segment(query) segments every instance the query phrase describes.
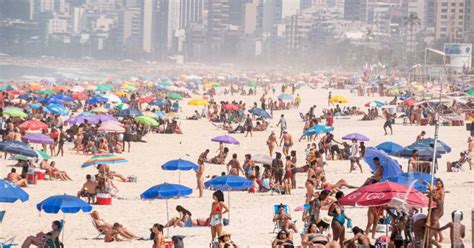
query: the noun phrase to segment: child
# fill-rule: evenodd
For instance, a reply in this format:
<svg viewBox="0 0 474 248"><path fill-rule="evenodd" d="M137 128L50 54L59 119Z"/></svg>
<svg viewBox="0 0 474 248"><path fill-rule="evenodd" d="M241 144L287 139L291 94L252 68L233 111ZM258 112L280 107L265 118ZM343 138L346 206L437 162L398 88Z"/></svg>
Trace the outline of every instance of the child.
<svg viewBox="0 0 474 248"><path fill-rule="evenodd" d="M452 222L448 223L442 227L439 228L435 228L428 225L426 225L427 228L440 232L448 228L450 229L450 233L451 245L452 248L464 248L464 245L462 240L465 236L465 227L464 225L460 223L462 221L463 217L463 212L458 210L452 212ZM442 246L440 245L435 242L435 245L439 248Z"/></svg>

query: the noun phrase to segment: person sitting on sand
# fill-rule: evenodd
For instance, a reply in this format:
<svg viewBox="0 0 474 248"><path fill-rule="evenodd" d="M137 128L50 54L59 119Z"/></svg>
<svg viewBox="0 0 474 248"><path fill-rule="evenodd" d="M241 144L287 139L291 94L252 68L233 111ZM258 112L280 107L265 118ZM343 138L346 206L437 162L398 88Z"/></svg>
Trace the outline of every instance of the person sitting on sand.
<svg viewBox="0 0 474 248"><path fill-rule="evenodd" d="M223 152L219 152L219 154L209 160L209 163L216 164L224 164L226 158L229 152L229 149L226 147L224 147Z"/></svg>
<svg viewBox="0 0 474 248"><path fill-rule="evenodd" d="M179 217L172 218L168 223L164 226L165 228L173 226L174 227L178 226L181 227L189 227L193 226L193 222L191 218L192 215L191 212L180 205L179 204L176 208L176 212L177 210L179 214Z"/></svg>
<svg viewBox="0 0 474 248"><path fill-rule="evenodd" d="M223 231L221 235L219 237L219 248L239 248L239 246L235 244L234 243L231 239L231 233L227 232L228 231Z"/></svg>
<svg viewBox="0 0 474 248"><path fill-rule="evenodd" d="M96 177L98 183L97 192L98 193L110 194L111 196L115 196L119 191L117 187L115 186L113 182L109 177L98 174Z"/></svg>
<svg viewBox="0 0 474 248"><path fill-rule="evenodd" d="M109 165L105 164L99 164L97 167L99 174L104 175L108 177L117 177L121 179L123 183L124 182L128 182L128 178L127 178L120 174L112 171L110 171L110 169Z"/></svg>
<svg viewBox="0 0 474 248"><path fill-rule="evenodd" d="M293 229L295 233L298 233L297 229L295 225L292 221L292 220L291 216L287 213L285 212L283 203L278 206L278 212L273 218L273 222L278 222L280 229L284 230L289 231L289 229Z"/></svg>
<svg viewBox="0 0 474 248"><path fill-rule="evenodd" d="M106 230L104 240L105 242L122 241L134 239L138 239L138 237L134 236L135 235L131 236L127 234L123 231L124 229L122 225L118 223L114 223L114 224L112 227L112 228Z"/></svg>
<svg viewBox="0 0 474 248"><path fill-rule="evenodd" d="M438 228L427 225L426 226L427 228L440 232L444 230L449 228L450 229L450 233L451 247L456 248L463 248L465 247L463 242L462 239L465 238L465 227L461 222L463 218L463 212L458 210L452 212L452 221L443 226ZM438 248L443 247L439 244L435 244Z"/></svg>
<svg viewBox="0 0 474 248"><path fill-rule="evenodd" d="M363 185L367 185L376 183L380 181L383 177L383 168L381 164L380 165L380 160L378 157L374 157L373 160L375 167L375 171L373 172L373 176L369 177L365 182Z"/></svg>
<svg viewBox="0 0 474 248"><path fill-rule="evenodd" d="M62 224L61 222L56 220L52 224L52 231L45 234L42 232L39 233L35 236L30 236L26 238L21 247L23 248L27 248L33 245L40 247L42 247L46 245L49 239L56 243L62 228Z"/></svg>
<svg viewBox="0 0 474 248"><path fill-rule="evenodd" d="M292 235L286 231L284 230L280 230L282 231L279 231L276 237L273 241L272 244L272 248L287 247L285 246L293 247Z"/></svg>
<svg viewBox="0 0 474 248"><path fill-rule="evenodd" d="M151 230L150 240L151 239L153 240L153 244L152 248L165 248L166 246L165 239L163 233L163 225L157 223L156 222L150 230Z"/></svg>
<svg viewBox="0 0 474 248"><path fill-rule="evenodd" d="M230 175L234 175L239 176L239 172L241 172L244 174L245 174L240 163L237 158L237 154L234 153L232 156L232 159L228 162L227 167L227 173Z"/></svg>
<svg viewBox="0 0 474 248"><path fill-rule="evenodd" d="M327 181L325 176L322 176L321 179L321 188L322 188L334 193L341 190L341 189L345 187L345 188L352 189L357 188L357 187L350 185L345 179L341 179L339 180L334 184L331 183Z"/></svg>
<svg viewBox="0 0 474 248"><path fill-rule="evenodd" d="M87 174L86 177L86 181L83 185L81 189L77 194L77 197L85 197L88 199L88 203L90 204L94 204L95 202L95 196L96 198L98 184L94 177L93 177L89 174Z"/></svg>
<svg viewBox="0 0 474 248"><path fill-rule="evenodd" d="M307 233L303 236L302 241L302 246L305 247L324 247L330 240L329 236L323 232L323 230L322 225L311 223L308 228L308 229Z"/></svg>
<svg viewBox="0 0 474 248"><path fill-rule="evenodd" d="M99 139L98 153L101 154L107 154L109 153L108 142L103 138Z"/></svg>
<svg viewBox="0 0 474 248"><path fill-rule="evenodd" d="M91 214L92 220L98 231L105 234L109 232L109 240L114 237L118 234L127 239L136 239L139 238L121 225L115 225L116 223L113 225L107 223L103 220L100 217L98 212L94 210ZM111 232L110 232L113 228L114 230L115 231Z"/></svg>
<svg viewBox="0 0 474 248"><path fill-rule="evenodd" d="M46 169L49 175L50 173L50 178L51 176L54 178L59 179L62 181L72 181L72 180L67 174L65 171L59 171L55 166L55 161L52 161L48 167L45 167L48 169Z"/></svg>
<svg viewBox="0 0 474 248"><path fill-rule="evenodd" d="M27 180L22 178L16 171L16 168L12 168L10 173L7 175L6 180L18 186L23 187L27 187L28 185L28 184Z"/></svg>
<svg viewBox="0 0 474 248"><path fill-rule="evenodd" d="M199 120L201 117L198 111L196 109L191 117L186 117L187 120Z"/></svg>
<svg viewBox="0 0 474 248"><path fill-rule="evenodd" d="M354 235L355 236L351 239L344 241L344 243L345 247L352 248L367 248L372 247L370 243L370 239L364 233L362 229L356 226L352 229L352 231Z"/></svg>

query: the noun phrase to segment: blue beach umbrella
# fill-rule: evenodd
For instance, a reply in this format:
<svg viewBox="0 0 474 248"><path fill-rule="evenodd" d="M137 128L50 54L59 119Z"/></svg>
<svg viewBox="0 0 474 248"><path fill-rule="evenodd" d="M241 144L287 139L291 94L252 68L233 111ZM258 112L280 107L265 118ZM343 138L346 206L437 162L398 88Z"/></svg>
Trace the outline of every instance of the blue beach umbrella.
<svg viewBox="0 0 474 248"><path fill-rule="evenodd" d="M382 181L389 181L398 183L403 184L409 186L413 183L413 186L415 189L425 193L428 191L428 186L430 183L431 179L431 175L427 173L417 172L404 172L406 173L402 173L397 176L383 178ZM437 179L435 176L434 181L435 183Z"/></svg>
<svg viewBox="0 0 474 248"><path fill-rule="evenodd" d="M75 100L71 97L71 96L63 94L57 94L52 97L59 99L63 101L71 102Z"/></svg>
<svg viewBox="0 0 474 248"><path fill-rule="evenodd" d="M267 119L271 119L272 117L267 111L261 108L253 108L249 110L250 113L257 116Z"/></svg>
<svg viewBox="0 0 474 248"><path fill-rule="evenodd" d="M103 97L98 95L96 95L92 97L85 101L87 102L84 103L91 105L91 104L104 103L108 101L108 98Z"/></svg>
<svg viewBox="0 0 474 248"><path fill-rule="evenodd" d="M176 160L171 160L162 165L161 169L162 168L164 170L178 170L179 178L179 183L180 181L180 176L181 170L185 171L192 170L198 170L199 168L200 167L196 164L192 162L187 160L178 159Z"/></svg>
<svg viewBox="0 0 474 248"><path fill-rule="evenodd" d="M48 97L43 99L42 100L41 102L45 104L63 104L64 102L63 100L58 98L52 97Z"/></svg>
<svg viewBox="0 0 474 248"><path fill-rule="evenodd" d="M204 183L205 187L214 190L228 191L228 195L229 209L230 207L230 191L241 191L249 189L253 184L253 182L243 177L232 175L224 175L226 176L222 176L216 177ZM228 218L230 221L230 210L228 214Z"/></svg>
<svg viewBox="0 0 474 248"><path fill-rule="evenodd" d="M140 195L141 200L145 200L166 199L167 224L169 222L168 199L173 198L183 197L192 194L192 189L182 185L178 184L172 184L164 183L152 187L148 189ZM168 230L168 236L169 234L169 227Z"/></svg>
<svg viewBox="0 0 474 248"><path fill-rule="evenodd" d="M162 118L161 119L165 117L167 115L165 113L161 111L158 111L154 113L156 114L158 118Z"/></svg>
<svg viewBox="0 0 474 248"><path fill-rule="evenodd" d="M406 147L405 147L394 155L397 156L401 157L408 158L412 157L413 150L417 150L418 152L418 157L424 159L432 159L433 157L433 148L429 147L415 146L408 146ZM441 154L440 152L436 152L436 158L441 158Z"/></svg>
<svg viewBox="0 0 474 248"><path fill-rule="evenodd" d="M118 116L123 117L128 117L133 118L138 117L143 115L142 112L135 108L129 108L127 109L121 110L118 114Z"/></svg>
<svg viewBox="0 0 474 248"><path fill-rule="evenodd" d="M169 102L167 100L163 99L156 99L152 100L149 104L151 105L160 106L165 106L169 105Z"/></svg>
<svg viewBox="0 0 474 248"><path fill-rule="evenodd" d="M295 98L293 96L287 93L282 93L284 94L280 94L278 97L279 100L286 101L291 101Z"/></svg>
<svg viewBox="0 0 474 248"><path fill-rule="evenodd" d="M372 171L375 171L376 167L373 161L374 158L378 156L380 164L382 166L383 170L383 178L395 176L397 176L402 173L399 163L395 160L391 158L388 154L381 150L372 147L368 147L366 150L365 155L363 159L369 166Z"/></svg>
<svg viewBox="0 0 474 248"><path fill-rule="evenodd" d="M304 135L309 136L311 136L315 134L326 133L332 132L334 129L334 127L323 125L316 125L308 129L304 132Z"/></svg>
<svg viewBox="0 0 474 248"><path fill-rule="evenodd" d="M20 187L15 184L10 182L6 180L0 180L0 202L5 203L13 203L19 200L23 202L29 200L29 195Z"/></svg>
<svg viewBox="0 0 474 248"><path fill-rule="evenodd" d="M87 213L92 210L92 206L88 204L79 198L75 196L65 194L63 195L57 195L49 197L37 204L37 208L40 212L43 211L46 213L55 214L62 212L63 214L63 222L65 219L65 213L77 213L80 211ZM64 225L62 228L62 238L64 242Z"/></svg>
<svg viewBox="0 0 474 248"><path fill-rule="evenodd" d="M404 148L400 145L396 143L388 141L389 142L384 142L376 146L377 149L382 150L387 153L390 154L394 154L400 151L400 150Z"/></svg>
<svg viewBox="0 0 474 248"><path fill-rule="evenodd" d="M429 147L434 148L434 139L432 138L424 138L426 139L422 139L412 144L413 145L418 146ZM444 142L440 140L438 140L436 149L441 153L448 153L452 151L451 147Z"/></svg>
<svg viewBox="0 0 474 248"><path fill-rule="evenodd" d="M0 151L4 151L4 152L13 154L17 154L29 157L36 157L38 156L36 152L25 143L17 141L3 141L5 142L0 142Z"/></svg>
<svg viewBox="0 0 474 248"><path fill-rule="evenodd" d="M46 107L47 111L48 111L54 114L60 115L67 116L69 113L68 109L64 106L59 104L51 104Z"/></svg>

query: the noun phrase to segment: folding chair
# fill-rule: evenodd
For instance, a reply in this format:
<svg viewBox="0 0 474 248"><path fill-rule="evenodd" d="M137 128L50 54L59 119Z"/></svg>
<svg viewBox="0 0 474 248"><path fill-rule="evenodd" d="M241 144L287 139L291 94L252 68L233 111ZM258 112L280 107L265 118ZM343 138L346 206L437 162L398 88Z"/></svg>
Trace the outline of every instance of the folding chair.
<svg viewBox="0 0 474 248"><path fill-rule="evenodd" d="M98 232L98 235L93 239L97 239L96 240L104 238L105 236L105 232L100 230L99 229L94 220L92 217L93 216L90 216L92 224L97 232ZM104 237L102 237L103 235Z"/></svg>
<svg viewBox="0 0 474 248"><path fill-rule="evenodd" d="M2 223L5 215L6 211L0 211L0 225Z"/></svg>
<svg viewBox="0 0 474 248"><path fill-rule="evenodd" d="M278 221L275 221L274 224L275 224L272 233L275 233L279 231L280 230L280 226ZM283 205L284 212L291 216L290 211L288 205ZM275 205L274 206L274 215L278 214L279 212L279 206L281 205L277 204Z"/></svg>
<svg viewBox="0 0 474 248"><path fill-rule="evenodd" d="M0 242L0 248L11 248L15 246L16 246L18 245L14 243L14 239L16 238L12 237L14 238L11 238L3 242Z"/></svg>

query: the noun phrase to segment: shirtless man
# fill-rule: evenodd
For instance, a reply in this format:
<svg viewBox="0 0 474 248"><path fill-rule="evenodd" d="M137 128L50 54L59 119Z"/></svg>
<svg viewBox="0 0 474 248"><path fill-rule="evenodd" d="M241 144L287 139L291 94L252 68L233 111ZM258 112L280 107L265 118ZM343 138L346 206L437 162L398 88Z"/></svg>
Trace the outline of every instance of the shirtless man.
<svg viewBox="0 0 474 248"><path fill-rule="evenodd" d="M418 142L420 140L424 139L424 137L426 133L425 131L421 131L421 132L416 138L416 142Z"/></svg>
<svg viewBox="0 0 474 248"><path fill-rule="evenodd" d="M8 181L21 187L27 187L28 185L27 180L22 178L21 176L16 173L16 169L14 168L12 168L10 173L8 174L6 178L7 180Z"/></svg>
<svg viewBox="0 0 474 248"><path fill-rule="evenodd" d="M203 176L205 171L205 166L204 164L207 160L207 156L209 152L209 149L207 149L202 153L201 153L198 159L198 161L199 169L195 171L197 180L197 187L199 191L199 195L200 199L203 195L204 185L204 180Z"/></svg>
<svg viewBox="0 0 474 248"><path fill-rule="evenodd" d="M468 142L467 154L470 167L470 170L472 170L472 166L474 157L474 140L471 135L470 137L469 135Z"/></svg>
<svg viewBox="0 0 474 248"><path fill-rule="evenodd" d="M283 135L281 138L279 147L280 145L280 148L283 144L282 153L286 156L288 156L289 155L289 151L291 148L293 144L292 136L286 131L283 131Z"/></svg>
<svg viewBox="0 0 474 248"><path fill-rule="evenodd" d="M95 203L95 196L96 198L98 184L92 176L88 174L87 176L86 174L86 180L87 180L83 185L81 189L77 194L77 197L87 197L89 202L89 204L91 204Z"/></svg>
<svg viewBox="0 0 474 248"><path fill-rule="evenodd" d="M387 110L389 109L385 109L383 112L383 114L386 120L383 126L385 133L386 136L387 134L387 129L386 131L387 126L389 129L390 127L391 135L393 135L392 122L392 114Z"/></svg>
<svg viewBox="0 0 474 248"><path fill-rule="evenodd" d="M380 163L380 161L378 157L374 157L373 160L374 164L376 168L372 176L367 179L363 185L366 185L376 183L380 181L383 177L383 168Z"/></svg>
<svg viewBox="0 0 474 248"><path fill-rule="evenodd" d="M450 229L450 233L451 247L454 248L464 248L464 245L462 239L465 238L465 227L461 222L463 218L463 214L462 212L457 210L452 212L452 222L447 223L447 224L442 227L438 228L427 225L426 226L427 228L440 232L444 230L449 228ZM434 242L435 244L438 248L442 247L441 245Z"/></svg>
<svg viewBox="0 0 474 248"><path fill-rule="evenodd" d="M370 246L370 241L368 237L364 234L363 230L356 226L357 227L352 228L352 233L353 231L354 236L353 238L344 242L345 247L349 247L349 248L353 247L362 248L369 248Z"/></svg>
<svg viewBox="0 0 474 248"><path fill-rule="evenodd" d="M242 168L240 164L240 163L237 158L237 154L234 153L232 156L232 159L228 162L227 167L227 173L230 175L234 175L239 176L239 172L242 172L244 175L245 173ZM229 168L230 166L230 170Z"/></svg>

